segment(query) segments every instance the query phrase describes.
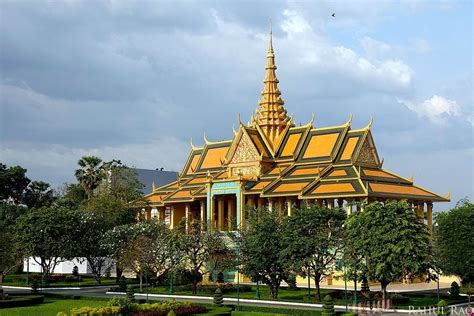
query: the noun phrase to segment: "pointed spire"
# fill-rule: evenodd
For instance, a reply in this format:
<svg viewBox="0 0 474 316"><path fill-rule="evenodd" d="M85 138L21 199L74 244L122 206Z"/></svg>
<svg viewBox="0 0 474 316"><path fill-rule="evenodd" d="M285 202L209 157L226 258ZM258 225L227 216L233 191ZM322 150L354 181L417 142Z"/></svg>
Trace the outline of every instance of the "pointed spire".
<svg viewBox="0 0 474 316"><path fill-rule="evenodd" d="M284 102L281 98L281 93L277 86L279 82L276 75L276 69L275 58L272 40L272 29L270 23L269 42L267 57L266 73L264 83L264 88L261 94L262 96L259 102L260 107L257 109L254 123L261 128L271 146L276 147L281 134L289 123L290 119L284 106Z"/></svg>

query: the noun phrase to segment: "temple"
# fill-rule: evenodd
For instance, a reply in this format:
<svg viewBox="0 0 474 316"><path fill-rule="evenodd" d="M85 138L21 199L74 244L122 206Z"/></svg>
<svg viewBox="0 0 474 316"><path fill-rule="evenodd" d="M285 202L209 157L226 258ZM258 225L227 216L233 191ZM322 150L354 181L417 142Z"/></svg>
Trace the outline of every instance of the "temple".
<svg viewBox="0 0 474 316"><path fill-rule="evenodd" d="M274 51L270 32L264 85L258 107L247 124L239 122L238 130L234 130L233 138L225 141L211 142L204 135L205 144L202 148L191 145L191 150L183 169L174 182L160 187L153 186L153 191L145 196L149 206L143 210L145 218L159 217L172 227L176 227L182 219L197 219L206 224L206 229L217 231L235 230L245 225L246 220L245 211L261 207L291 215L293 211L305 203L313 203L330 207L344 207L349 214L361 210L364 201L407 200L412 206L417 215L432 229L432 203L450 201L450 196L442 196L414 184L412 178L408 179L384 169L371 132L372 120L362 129L351 129L351 115L347 122L338 126L314 127L314 116L306 125L296 126L292 117L287 114L278 84Z"/></svg>

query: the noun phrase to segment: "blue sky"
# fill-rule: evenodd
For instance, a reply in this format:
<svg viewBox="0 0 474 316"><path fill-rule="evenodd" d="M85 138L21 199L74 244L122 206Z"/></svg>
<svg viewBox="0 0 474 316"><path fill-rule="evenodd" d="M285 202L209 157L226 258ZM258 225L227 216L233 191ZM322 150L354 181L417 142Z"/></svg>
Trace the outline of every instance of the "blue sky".
<svg viewBox="0 0 474 316"><path fill-rule="evenodd" d="M56 186L73 180L74 165L82 155L95 154L107 159L120 159L130 165L142 168L164 168L179 171L188 154L190 138L201 145L204 131L210 140L229 139L239 112L246 121L257 106L264 73L269 20L273 21L274 43L282 96L289 112L294 114L296 122L306 123L315 112L317 127L341 124L353 113L353 128L363 127L374 117L373 134L385 168L406 177L414 175L416 183L441 194L452 192L452 203L435 205L438 210L450 207L463 196L473 197L473 6L472 1L328 1L305 2L285 1L79 1L6 1L1 1L1 95L0 160L9 165L19 164L27 168L30 178L47 181Z"/></svg>

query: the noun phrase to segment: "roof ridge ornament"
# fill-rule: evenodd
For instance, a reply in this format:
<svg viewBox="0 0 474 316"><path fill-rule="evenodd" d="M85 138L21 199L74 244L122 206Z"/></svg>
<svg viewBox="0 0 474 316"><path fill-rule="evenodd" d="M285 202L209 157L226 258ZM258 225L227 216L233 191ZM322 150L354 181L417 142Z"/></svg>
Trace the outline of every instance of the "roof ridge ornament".
<svg viewBox="0 0 474 316"><path fill-rule="evenodd" d="M279 140L284 132L288 124L291 124L291 119L287 113L287 111L284 107L284 102L281 97L281 93L278 87L279 80L277 79L276 70L275 57L272 40L272 27L270 22L269 39L266 68L264 83L264 87L259 102L259 106L256 111L256 114L253 120L254 124L260 127L272 150L276 148L279 143Z"/></svg>
<svg viewBox="0 0 474 316"><path fill-rule="evenodd" d="M195 150L200 149L198 147L193 144L193 141L191 137L190 139L190 143L192 150Z"/></svg>

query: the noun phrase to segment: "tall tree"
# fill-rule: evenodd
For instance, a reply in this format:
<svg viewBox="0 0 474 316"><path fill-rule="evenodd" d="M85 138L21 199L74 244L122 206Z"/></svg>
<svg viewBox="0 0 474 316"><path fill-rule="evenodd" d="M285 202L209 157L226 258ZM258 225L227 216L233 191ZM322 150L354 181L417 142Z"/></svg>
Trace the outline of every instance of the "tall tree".
<svg viewBox="0 0 474 316"><path fill-rule="evenodd" d="M474 222L474 204L467 199L463 199L458 202L454 208L447 212L438 213L436 219L437 227L435 227L435 235L437 256L436 257L439 261L440 267L445 274L458 276L462 280L463 286L474 282L474 232L473 228Z"/></svg>
<svg viewBox="0 0 474 316"><path fill-rule="evenodd" d="M18 219L15 230L15 239L18 243L22 252L26 256L31 258L42 267L43 276L48 280L55 267L61 262L71 259L77 255L80 251L80 240L83 236L80 223L81 219L81 215L78 211L52 205L51 207L33 210Z"/></svg>
<svg viewBox="0 0 474 316"><path fill-rule="evenodd" d="M192 288L193 295L197 293L197 286L200 281L202 281L204 275L211 271L204 269L206 263L229 251L222 237L218 236L216 233L201 229L201 222L194 220L188 223L189 230L186 233L181 235L181 243L184 256L182 265L190 271L193 279ZM184 231L184 222L181 230Z"/></svg>
<svg viewBox="0 0 474 316"><path fill-rule="evenodd" d="M271 299L278 299L278 292L282 281L288 279L293 263L292 261L283 250L288 247L284 226L282 219L276 212L270 212L266 210L259 210L259 215L251 217L246 229L242 232L241 255L242 272L254 281L259 281L265 284L269 287Z"/></svg>
<svg viewBox="0 0 474 316"><path fill-rule="evenodd" d="M427 227L415 214L406 201L390 201L383 204L377 201L366 206L363 211L353 214L348 220L346 241L349 253L357 253L363 258L362 262L356 263L358 266L354 268L370 280L375 280L380 282L385 300L387 287L391 282L400 280L404 278L412 278L424 276L429 280L435 278L430 273L433 263L432 251L430 241L430 235Z"/></svg>
<svg viewBox="0 0 474 316"><path fill-rule="evenodd" d="M19 250L19 245L14 238L14 227L15 223L19 217L27 212L27 208L21 205L16 205L0 204L0 276L0 283L2 283L5 275L21 263L23 258L21 253Z"/></svg>
<svg viewBox="0 0 474 316"><path fill-rule="evenodd" d="M346 219L346 213L343 209L335 208L318 207L317 205L312 205L298 210L287 220L285 237L288 238L287 246L284 250L294 261L296 270L307 273L309 268L315 284L317 300L321 301L320 283L322 279L331 273L335 266L336 260L342 252L343 246L343 226Z"/></svg>
<svg viewBox="0 0 474 316"><path fill-rule="evenodd" d="M55 198L54 193L51 187L48 183L41 181L34 181L29 184L26 190L24 196L24 203L30 208L39 208L49 206L54 202Z"/></svg>
<svg viewBox="0 0 474 316"><path fill-rule="evenodd" d="M4 202L9 200L16 204L20 204L23 200L24 192L30 182L30 180L26 175L27 170L19 166L8 167L4 164L0 163L0 202Z"/></svg>
<svg viewBox="0 0 474 316"><path fill-rule="evenodd" d="M110 249L105 246L105 236L108 226L104 219L95 215L92 213L81 214L80 229L82 233L82 238L79 239L79 251L76 256L85 258L97 283L100 284L105 270L113 266Z"/></svg>
<svg viewBox="0 0 474 316"><path fill-rule="evenodd" d="M94 189L97 188L103 178L103 172L101 162L102 164L102 159L98 157L94 156L85 156L80 158L78 162L79 168L75 171L75 175L85 192L88 198L91 198Z"/></svg>

